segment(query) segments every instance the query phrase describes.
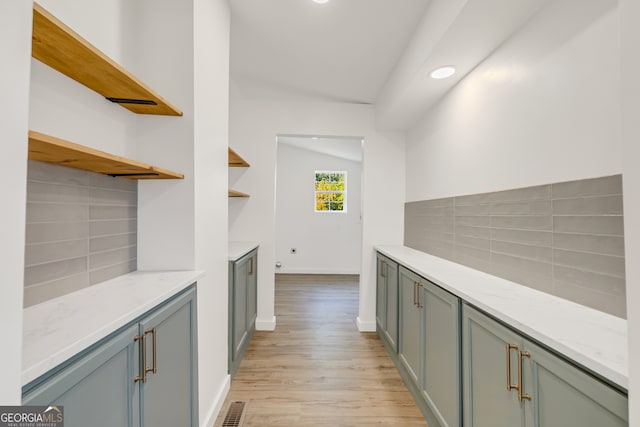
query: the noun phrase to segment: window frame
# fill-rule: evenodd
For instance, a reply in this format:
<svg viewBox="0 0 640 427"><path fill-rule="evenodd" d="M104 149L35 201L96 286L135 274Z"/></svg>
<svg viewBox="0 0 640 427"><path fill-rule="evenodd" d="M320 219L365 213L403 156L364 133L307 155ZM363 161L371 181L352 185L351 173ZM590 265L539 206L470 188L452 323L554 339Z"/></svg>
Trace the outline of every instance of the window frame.
<svg viewBox="0 0 640 427"><path fill-rule="evenodd" d="M314 191L313 193L314 197L313 203L314 209L314 213L318 213L323 214L327 213L336 214L347 213L348 203L347 205L348 197L348 171L344 170L314 170L314 183L313 187ZM316 190L316 178L317 174L339 174L344 176L344 190ZM325 210L317 210L317 193L343 194L343 202L342 200L343 210L333 210L329 209Z"/></svg>

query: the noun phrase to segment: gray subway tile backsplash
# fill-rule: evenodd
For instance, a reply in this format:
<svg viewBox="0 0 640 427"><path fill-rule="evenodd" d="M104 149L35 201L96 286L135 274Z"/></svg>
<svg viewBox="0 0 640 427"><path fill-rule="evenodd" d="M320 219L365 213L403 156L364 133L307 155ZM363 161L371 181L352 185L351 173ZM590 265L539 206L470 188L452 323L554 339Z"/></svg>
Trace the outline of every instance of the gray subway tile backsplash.
<svg viewBox="0 0 640 427"><path fill-rule="evenodd" d="M553 200L553 212L557 215L623 215L623 206L622 195L614 195L611 196L587 197L560 199Z"/></svg>
<svg viewBox="0 0 640 427"><path fill-rule="evenodd" d="M609 255L616 255L622 257L625 255L624 240L624 236L615 236L593 235L584 234L562 233L555 232L554 235L554 247L562 249L574 250L582 252L599 253Z"/></svg>
<svg viewBox="0 0 640 427"><path fill-rule="evenodd" d="M621 175L611 176L486 193L407 203L405 207L405 245L546 292L622 317L626 316L623 208Z"/></svg>
<svg viewBox="0 0 640 427"><path fill-rule="evenodd" d="M567 198L583 197L607 195L622 195L622 175L614 175L612 176L580 180L552 184L552 195L554 199Z"/></svg>
<svg viewBox="0 0 640 427"><path fill-rule="evenodd" d="M36 161L29 161L27 180L27 220L26 229L24 306L30 306L136 270L137 238L137 182Z"/></svg>

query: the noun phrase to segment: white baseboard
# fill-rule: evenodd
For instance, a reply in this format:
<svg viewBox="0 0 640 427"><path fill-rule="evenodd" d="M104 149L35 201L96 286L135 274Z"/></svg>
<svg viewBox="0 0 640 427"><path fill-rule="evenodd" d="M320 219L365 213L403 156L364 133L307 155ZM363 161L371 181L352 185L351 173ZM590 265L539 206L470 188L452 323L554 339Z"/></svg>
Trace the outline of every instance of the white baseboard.
<svg viewBox="0 0 640 427"><path fill-rule="evenodd" d="M359 331L362 332L375 332L376 330L376 324L375 320L373 321L362 321L359 316L356 319L356 323Z"/></svg>
<svg viewBox="0 0 640 427"><path fill-rule="evenodd" d="M263 331L274 331L276 327L276 316L273 316L271 320L256 319L255 326L256 330Z"/></svg>
<svg viewBox="0 0 640 427"><path fill-rule="evenodd" d="M320 269L298 268L282 268L275 271L276 274L314 274L323 275L321 274L330 275L359 275L361 270L357 269L343 269L339 270L333 269Z"/></svg>
<svg viewBox="0 0 640 427"><path fill-rule="evenodd" d="M230 384L231 378L228 374L225 380L221 386L212 405L207 414L204 421L200 419L200 427L209 427L213 426L224 404L226 398L230 389Z"/></svg>

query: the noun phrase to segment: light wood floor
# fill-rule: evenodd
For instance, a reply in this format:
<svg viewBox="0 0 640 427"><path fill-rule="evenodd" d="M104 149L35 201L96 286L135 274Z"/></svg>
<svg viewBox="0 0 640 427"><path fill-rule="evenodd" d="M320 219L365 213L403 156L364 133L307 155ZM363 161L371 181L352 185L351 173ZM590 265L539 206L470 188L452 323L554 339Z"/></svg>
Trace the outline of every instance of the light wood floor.
<svg viewBox="0 0 640 427"><path fill-rule="evenodd" d="M276 279L275 311L278 326L274 332L256 332L232 384L231 389L216 425L220 426L230 401L242 400L248 401L244 423L244 427L293 426L427 426L425 421L376 334L358 332L355 321L358 310L358 291L357 276L279 275Z"/></svg>

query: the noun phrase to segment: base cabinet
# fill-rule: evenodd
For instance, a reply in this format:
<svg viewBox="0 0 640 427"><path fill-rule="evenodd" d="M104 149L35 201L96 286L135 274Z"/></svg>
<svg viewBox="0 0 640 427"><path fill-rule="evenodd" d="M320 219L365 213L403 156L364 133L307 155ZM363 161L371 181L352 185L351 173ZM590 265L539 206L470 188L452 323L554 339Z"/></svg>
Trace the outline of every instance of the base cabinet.
<svg viewBox="0 0 640 427"><path fill-rule="evenodd" d="M237 260L229 263L229 341L228 370L232 380L235 375L255 330L255 322L257 314L257 248Z"/></svg>
<svg viewBox="0 0 640 427"><path fill-rule="evenodd" d="M517 426L556 427L615 427L628 425L628 405L627 396L507 327L469 306L463 306L463 358L465 417L465 426L484 427Z"/></svg>
<svg viewBox="0 0 640 427"><path fill-rule="evenodd" d="M398 264L388 258L378 254L377 265L377 279L376 286L377 290L376 299L376 323L382 339L385 339L388 345L394 352L398 352Z"/></svg>
<svg viewBox="0 0 640 427"><path fill-rule="evenodd" d="M398 359L407 376L416 388L419 394L416 398L431 426L439 426L456 427L461 425L460 352L460 299L400 265L399 270L400 295L399 300L399 310L400 326Z"/></svg>
<svg viewBox="0 0 640 427"><path fill-rule="evenodd" d="M65 427L75 427L150 426L155 427L198 426L196 292L194 286L151 311L140 319L122 328L57 369L26 386L23 393L23 405L64 405Z"/></svg>

